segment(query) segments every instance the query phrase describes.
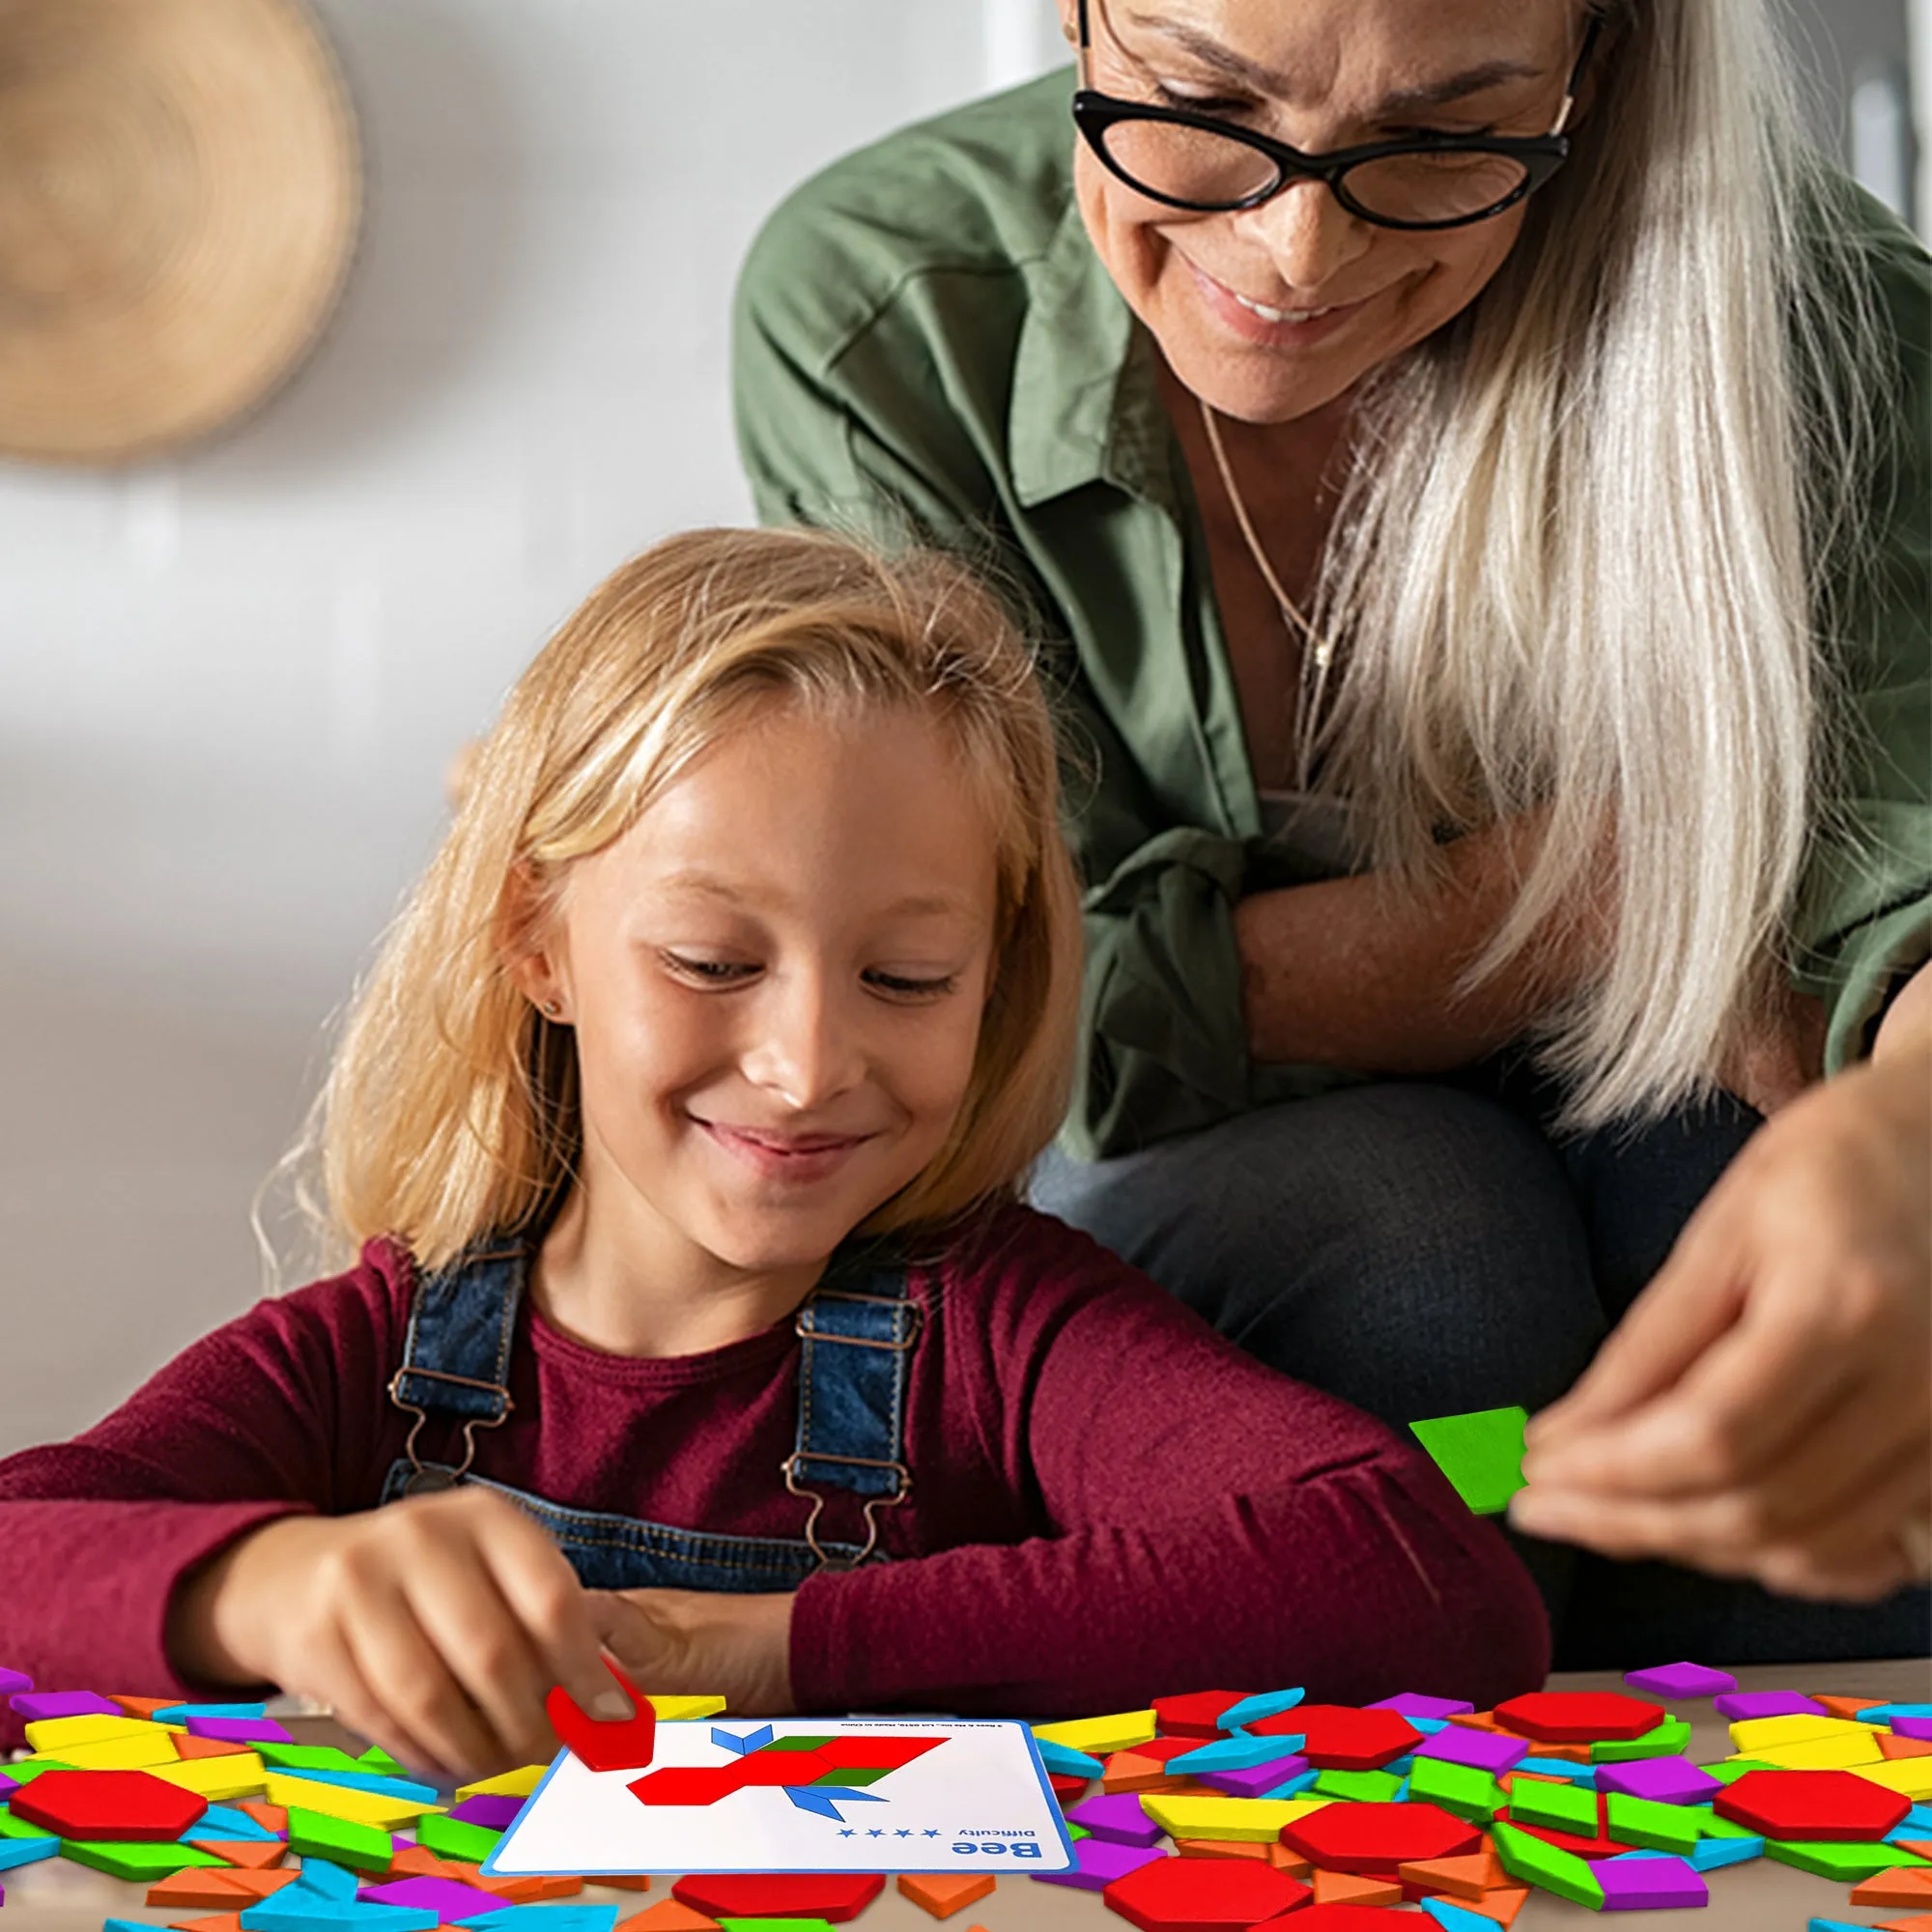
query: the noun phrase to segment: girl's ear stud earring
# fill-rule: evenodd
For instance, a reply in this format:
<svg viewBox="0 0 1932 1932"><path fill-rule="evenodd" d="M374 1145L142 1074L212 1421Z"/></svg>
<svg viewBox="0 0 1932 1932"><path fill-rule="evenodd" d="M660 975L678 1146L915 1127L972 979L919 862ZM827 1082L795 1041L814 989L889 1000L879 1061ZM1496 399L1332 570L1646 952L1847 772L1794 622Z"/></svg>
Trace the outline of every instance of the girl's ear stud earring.
<svg viewBox="0 0 1932 1932"><path fill-rule="evenodd" d="M562 1009L560 1002L553 998L539 1002L539 1009L547 1018L555 1019L560 1015Z"/></svg>

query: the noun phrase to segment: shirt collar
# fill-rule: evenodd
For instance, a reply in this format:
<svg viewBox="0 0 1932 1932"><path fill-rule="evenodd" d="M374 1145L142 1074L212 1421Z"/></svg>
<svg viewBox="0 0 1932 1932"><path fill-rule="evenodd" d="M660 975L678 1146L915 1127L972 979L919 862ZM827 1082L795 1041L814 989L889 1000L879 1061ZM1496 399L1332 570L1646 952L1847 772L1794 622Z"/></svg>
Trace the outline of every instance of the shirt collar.
<svg viewBox="0 0 1932 1932"><path fill-rule="evenodd" d="M1130 494L1172 506L1176 498L1172 468L1172 436L1155 380L1154 348L1094 252L1069 184L1065 209L1035 273L1018 341L1008 429L1012 483L1019 504L1030 507L1095 481L1109 482Z"/></svg>

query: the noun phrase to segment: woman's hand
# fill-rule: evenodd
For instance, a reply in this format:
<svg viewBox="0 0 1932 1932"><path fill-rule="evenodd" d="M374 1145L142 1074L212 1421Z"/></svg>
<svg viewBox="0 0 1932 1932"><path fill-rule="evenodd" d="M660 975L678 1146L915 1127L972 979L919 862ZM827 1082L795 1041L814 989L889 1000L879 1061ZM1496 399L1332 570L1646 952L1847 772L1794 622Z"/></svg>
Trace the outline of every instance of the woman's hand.
<svg viewBox="0 0 1932 1932"><path fill-rule="evenodd" d="M1932 1510L1932 982L1922 971L1895 1006L1873 1061L1813 1088L1785 1107L1752 1139L1693 1217L1669 1259L1570 1395L1533 1421L1513 1520L1522 1530L1624 1556L1664 1556L1720 1574L1747 1575L1787 1595L1871 1601L1925 1575Z"/></svg>
<svg viewBox="0 0 1932 1932"><path fill-rule="evenodd" d="M594 1719L628 1718L634 1710L603 1663L588 1600L568 1561L525 1511L481 1488L463 1488L344 1518L291 1517L269 1524L232 1546L185 1583L170 1606L166 1645L174 1667L187 1679L213 1683L269 1682L327 1703L340 1721L429 1776L473 1776L552 1757L557 1746L543 1708L549 1690L559 1683Z"/></svg>
<svg viewBox="0 0 1932 1932"><path fill-rule="evenodd" d="M668 1589L642 1589L625 1592L593 1592L589 1598L592 1618L604 1647L639 1685L658 1694L723 1694L732 1716L783 1716L794 1710L788 1665L792 1593L738 1594Z"/></svg>

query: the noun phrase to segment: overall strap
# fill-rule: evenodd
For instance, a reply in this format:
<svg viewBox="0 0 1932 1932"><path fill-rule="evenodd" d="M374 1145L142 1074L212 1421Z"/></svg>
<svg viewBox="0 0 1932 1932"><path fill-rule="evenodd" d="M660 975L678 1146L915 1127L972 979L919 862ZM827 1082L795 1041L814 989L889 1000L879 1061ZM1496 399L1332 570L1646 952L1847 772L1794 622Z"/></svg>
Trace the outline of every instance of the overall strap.
<svg viewBox="0 0 1932 1932"><path fill-rule="evenodd" d="M875 1255L837 1270L799 1308L793 1324L802 1341L797 1429L793 1453L781 1464L788 1491L813 1503L805 1533L807 1542L827 1569L850 1569L867 1559L877 1541L876 1509L901 1504L910 1491L911 1475L904 1457L904 1418L911 1354L923 1327L924 1309L911 1298L904 1264ZM867 1539L856 1556L834 1557L821 1547L814 1532L828 1487L845 1490L863 1498Z"/></svg>
<svg viewBox="0 0 1932 1932"><path fill-rule="evenodd" d="M413 1298L402 1365L387 1386L391 1401L414 1418L405 1451L413 1469L405 1494L451 1487L467 1473L475 1455L474 1430L500 1426L514 1406L506 1382L517 1316L528 1264L528 1247L513 1238L499 1236L464 1252L440 1271L420 1279ZM417 1453L417 1437L431 1415L461 1426L464 1452L453 1471L425 1467Z"/></svg>

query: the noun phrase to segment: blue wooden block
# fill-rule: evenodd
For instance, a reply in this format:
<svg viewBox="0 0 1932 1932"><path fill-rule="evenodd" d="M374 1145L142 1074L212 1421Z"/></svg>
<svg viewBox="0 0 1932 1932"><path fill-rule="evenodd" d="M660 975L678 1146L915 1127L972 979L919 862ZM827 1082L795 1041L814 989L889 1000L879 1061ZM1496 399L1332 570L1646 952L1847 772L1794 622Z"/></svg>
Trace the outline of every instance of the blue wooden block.
<svg viewBox="0 0 1932 1932"><path fill-rule="evenodd" d="M1100 1776L1104 1769L1103 1761L1052 1741L1035 1738L1035 1742L1044 1767L1049 1774L1089 1778Z"/></svg>
<svg viewBox="0 0 1932 1932"><path fill-rule="evenodd" d="M1689 1855L1689 1861L1694 1869L1701 1873L1719 1867L1746 1862L1764 1856L1764 1839L1760 1836L1700 1838Z"/></svg>
<svg viewBox="0 0 1932 1932"><path fill-rule="evenodd" d="M1298 1687L1272 1692L1256 1694L1240 1700L1222 1712L1217 1721L1219 1728L1225 1732L1234 1732L1247 1725L1289 1710L1300 1703L1306 1695L1305 1688Z"/></svg>
<svg viewBox="0 0 1932 1932"><path fill-rule="evenodd" d="M49 1835L43 1838L0 1839L0 1872L60 1855L61 1843L58 1837Z"/></svg>
<svg viewBox="0 0 1932 1932"><path fill-rule="evenodd" d="M465 1920L470 1928L490 1928L490 1932L613 1932L618 1905L591 1903L553 1904L523 1904Z"/></svg>
<svg viewBox="0 0 1932 1932"><path fill-rule="evenodd" d="M440 1920L434 1911L329 1898L298 1885L289 1886L242 1913L242 1932L435 1932Z"/></svg>
<svg viewBox="0 0 1932 1932"><path fill-rule="evenodd" d="M1194 1776L1207 1771L1240 1771L1298 1752L1306 1739L1300 1736L1262 1737L1233 1736L1209 1742L1167 1760L1167 1770L1174 1776Z"/></svg>
<svg viewBox="0 0 1932 1932"><path fill-rule="evenodd" d="M354 1870L322 1859L304 1855L301 1859L298 1886L310 1892L335 1901L355 1901L359 1886L365 1882L360 1874Z"/></svg>
<svg viewBox="0 0 1932 1932"><path fill-rule="evenodd" d="M266 1718L266 1708L264 1703L185 1703L156 1711L151 1721L171 1725L185 1725L190 1717L223 1718L241 1719Z"/></svg>
<svg viewBox="0 0 1932 1932"><path fill-rule="evenodd" d="M1261 1794L1264 1800L1277 1800L1299 1796L1315 1783L1321 1775L1320 1770L1312 1768Z"/></svg>

